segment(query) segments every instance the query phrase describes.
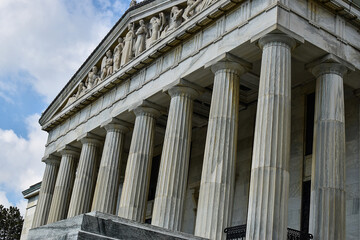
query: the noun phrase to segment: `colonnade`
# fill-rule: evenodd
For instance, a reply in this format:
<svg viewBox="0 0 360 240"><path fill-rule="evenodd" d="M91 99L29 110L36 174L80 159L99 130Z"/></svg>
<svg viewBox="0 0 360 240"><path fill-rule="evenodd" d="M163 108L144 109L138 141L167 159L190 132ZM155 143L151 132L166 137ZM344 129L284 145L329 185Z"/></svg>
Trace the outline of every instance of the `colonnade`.
<svg viewBox="0 0 360 240"><path fill-rule="evenodd" d="M61 160L53 156L45 160L46 166L32 228L95 210L104 212L140 222L144 222L154 141L156 120L164 110L155 104L146 101L130 110L136 115L118 213L116 213L116 201L118 193L120 160L123 150L124 134L130 129L127 124L116 119L111 119L100 126L106 128L106 135L100 163L97 162L103 139L90 133L80 139L82 146L81 150L68 146L60 150ZM287 206L289 190L289 173L291 114L291 53L295 45L295 40L283 34L269 34L259 40L259 45L262 50L262 58L252 163L246 239L286 239L287 221ZM211 239L224 239L223 229L231 225L234 192L238 130L240 78L252 65L230 54L224 54L206 65L214 74L214 82L206 140L195 229L195 235ZM345 219L344 162L345 152L343 76L348 69L338 62L324 61L311 68L317 78L312 187L310 229L317 239L344 239ZM167 90L171 97L152 217L152 224L161 227L180 232L188 172L192 126L193 101L201 92L201 88L185 81Z"/></svg>

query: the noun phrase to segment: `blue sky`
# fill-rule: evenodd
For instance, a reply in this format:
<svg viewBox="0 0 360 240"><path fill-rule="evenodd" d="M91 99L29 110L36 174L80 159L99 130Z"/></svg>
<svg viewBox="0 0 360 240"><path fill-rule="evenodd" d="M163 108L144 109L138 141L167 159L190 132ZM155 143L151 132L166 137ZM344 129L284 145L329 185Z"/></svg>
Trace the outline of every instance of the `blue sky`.
<svg viewBox="0 0 360 240"><path fill-rule="evenodd" d="M44 164L40 162L44 152L47 133L41 131L38 121L41 114L83 62L129 6L129 0L0 0L0 7L0 162L0 203L6 206L13 205L18 206L24 214L26 203L20 191L41 180L44 168Z"/></svg>

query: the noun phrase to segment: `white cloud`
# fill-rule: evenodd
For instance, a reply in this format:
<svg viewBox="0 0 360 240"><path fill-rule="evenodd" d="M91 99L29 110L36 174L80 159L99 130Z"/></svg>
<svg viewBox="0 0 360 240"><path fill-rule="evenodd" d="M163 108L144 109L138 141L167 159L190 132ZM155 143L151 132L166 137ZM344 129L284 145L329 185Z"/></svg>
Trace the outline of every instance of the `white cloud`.
<svg viewBox="0 0 360 240"><path fill-rule="evenodd" d="M28 135L26 139L17 135L11 130L6 130L0 129L0 148L1 158L0 179L0 186L7 192L20 192L28 188L29 186L41 181L44 169L44 165L41 161L44 151L47 134L41 130L37 122L39 115L35 114L28 117L25 122L28 130ZM12 206L18 204L18 200L17 202L12 202Z"/></svg>
<svg viewBox="0 0 360 240"><path fill-rule="evenodd" d="M9 201L6 196L6 192L2 191L0 191L0 204L7 208L11 205L12 205Z"/></svg>
<svg viewBox="0 0 360 240"><path fill-rule="evenodd" d="M128 6L124 1L97 0L102 9L96 9L92 1L40 0L0 0L0 57L0 72L10 74L18 72L20 70L30 73L34 78L28 79L38 93L44 96L49 103L52 100L85 60ZM0 93L1 91L1 86L9 84L4 82L0 84Z"/></svg>

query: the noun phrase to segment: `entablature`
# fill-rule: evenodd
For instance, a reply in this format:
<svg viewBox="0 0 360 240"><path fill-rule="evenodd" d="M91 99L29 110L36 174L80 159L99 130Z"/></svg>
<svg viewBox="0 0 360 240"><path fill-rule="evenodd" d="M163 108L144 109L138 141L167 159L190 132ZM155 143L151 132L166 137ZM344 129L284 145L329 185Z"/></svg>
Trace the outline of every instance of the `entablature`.
<svg viewBox="0 0 360 240"><path fill-rule="evenodd" d="M118 83L127 79L163 55L171 49L175 47L198 32L233 8L238 3L244 2L244 0L234 0L230 1L216 0L211 1L203 0L194 1L190 0L187 2L183 0L171 1L149 0L141 3L141 6L125 13L124 15L99 45L94 51L43 114L39 121L44 130L48 131L91 102L112 88ZM121 66L117 71L111 70L103 72L107 64L104 55L108 54L109 64L115 60L109 50L115 50L120 44L117 45L116 40L120 37L124 39L122 47L131 52L133 45L139 45L134 39L130 45L126 47L126 36L131 30L133 35L137 35L141 26L146 21L152 21L150 26L154 32L156 23L160 27L167 27L170 31L164 31L159 33L156 39L149 43L148 41L154 35L153 31L149 39L145 39L144 46L149 45L140 51L136 50L131 54L139 55L123 59L123 52L121 56ZM162 17L166 14L173 16L174 14L173 10L177 11L181 11L182 15L181 23L175 23L176 27L171 27L171 20L164 20L170 23L164 25ZM187 11L189 2L192 4L199 2L204 4L195 13L187 13L188 19L184 16ZM134 26L135 24L139 26L135 32ZM98 91L93 91L95 86ZM89 79L93 82L89 85ZM101 84L102 88L98 88Z"/></svg>

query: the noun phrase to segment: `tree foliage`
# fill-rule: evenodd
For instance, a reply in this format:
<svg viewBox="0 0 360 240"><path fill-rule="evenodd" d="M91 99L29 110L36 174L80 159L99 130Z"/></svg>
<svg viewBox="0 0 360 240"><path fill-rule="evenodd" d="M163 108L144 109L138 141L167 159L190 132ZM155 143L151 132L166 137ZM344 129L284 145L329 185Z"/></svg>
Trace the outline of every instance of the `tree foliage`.
<svg viewBox="0 0 360 240"><path fill-rule="evenodd" d="M20 239L23 223L23 219L18 208L10 206L9 208L6 208L2 205L0 205L0 240L11 240Z"/></svg>

